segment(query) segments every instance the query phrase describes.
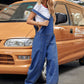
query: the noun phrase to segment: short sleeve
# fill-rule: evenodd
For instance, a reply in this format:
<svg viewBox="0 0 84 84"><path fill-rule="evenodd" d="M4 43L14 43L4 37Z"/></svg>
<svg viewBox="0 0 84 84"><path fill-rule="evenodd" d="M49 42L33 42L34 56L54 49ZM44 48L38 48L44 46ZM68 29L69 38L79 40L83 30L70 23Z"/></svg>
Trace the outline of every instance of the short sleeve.
<svg viewBox="0 0 84 84"><path fill-rule="evenodd" d="M35 11L39 11L40 5L41 4L36 3L33 9L32 8L33 13Z"/></svg>
<svg viewBox="0 0 84 84"><path fill-rule="evenodd" d="M33 9L31 10L42 18L46 20L49 20L49 18L45 17L46 16L42 13L45 12L46 13L45 9L43 9L41 4L37 3L36 3Z"/></svg>

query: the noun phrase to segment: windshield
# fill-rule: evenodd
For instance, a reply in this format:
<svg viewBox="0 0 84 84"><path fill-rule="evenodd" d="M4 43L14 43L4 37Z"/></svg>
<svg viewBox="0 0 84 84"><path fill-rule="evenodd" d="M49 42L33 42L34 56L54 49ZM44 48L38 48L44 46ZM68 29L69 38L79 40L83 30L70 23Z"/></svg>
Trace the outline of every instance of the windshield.
<svg viewBox="0 0 84 84"><path fill-rule="evenodd" d="M9 21L9 22L14 21L26 21L32 9L36 3L37 2L26 2L28 3L24 3L18 4L10 5L6 8L3 9L0 13L0 22Z"/></svg>

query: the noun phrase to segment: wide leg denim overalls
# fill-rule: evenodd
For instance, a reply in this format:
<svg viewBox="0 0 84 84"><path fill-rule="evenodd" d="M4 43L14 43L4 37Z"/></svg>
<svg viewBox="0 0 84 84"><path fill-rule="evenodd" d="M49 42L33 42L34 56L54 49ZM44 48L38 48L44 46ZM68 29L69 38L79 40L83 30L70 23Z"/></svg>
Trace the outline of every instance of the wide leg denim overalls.
<svg viewBox="0 0 84 84"><path fill-rule="evenodd" d="M32 48L32 57L31 55L32 59L32 62L30 67L29 68L27 78L25 80L25 84L34 84L37 80L41 74L45 60L45 56L47 59L47 67L46 84L58 84L59 74L58 58L58 56L56 42L55 36L53 30L53 19L52 15L49 19L49 25L47 26L42 26L40 30L38 31L37 32L37 28L38 27L34 26L36 31L36 34L33 41ZM40 14L39 15L36 11L36 13L46 20L47 20L47 18Z"/></svg>

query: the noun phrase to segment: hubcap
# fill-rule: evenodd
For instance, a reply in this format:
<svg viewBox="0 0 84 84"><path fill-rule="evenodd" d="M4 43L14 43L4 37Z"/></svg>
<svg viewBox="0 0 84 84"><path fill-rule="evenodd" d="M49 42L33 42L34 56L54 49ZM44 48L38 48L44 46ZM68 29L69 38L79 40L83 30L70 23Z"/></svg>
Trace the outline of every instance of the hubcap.
<svg viewBox="0 0 84 84"><path fill-rule="evenodd" d="M43 66L42 74L45 79L46 77L46 70L47 60L45 58L44 68Z"/></svg>

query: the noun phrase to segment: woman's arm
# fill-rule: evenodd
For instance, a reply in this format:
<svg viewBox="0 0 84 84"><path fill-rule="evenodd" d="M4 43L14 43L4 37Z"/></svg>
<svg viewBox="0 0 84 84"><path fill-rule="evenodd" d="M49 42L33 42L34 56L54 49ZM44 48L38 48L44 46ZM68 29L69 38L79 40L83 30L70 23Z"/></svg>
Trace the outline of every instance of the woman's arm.
<svg viewBox="0 0 84 84"><path fill-rule="evenodd" d="M32 19L34 18L36 14L33 12L31 12L27 20L27 24L35 25L40 26L48 26L49 21L47 20L46 20L43 22L37 22Z"/></svg>

